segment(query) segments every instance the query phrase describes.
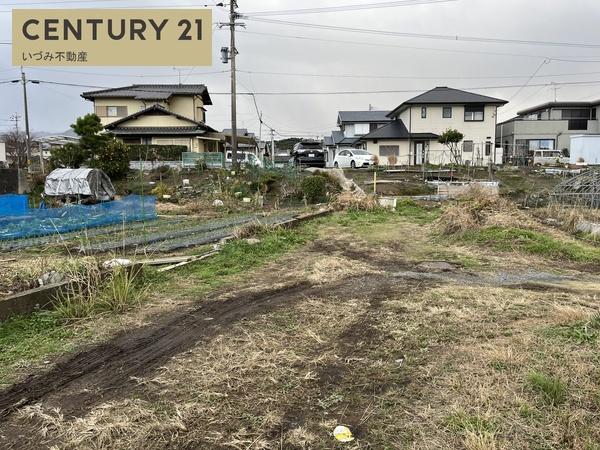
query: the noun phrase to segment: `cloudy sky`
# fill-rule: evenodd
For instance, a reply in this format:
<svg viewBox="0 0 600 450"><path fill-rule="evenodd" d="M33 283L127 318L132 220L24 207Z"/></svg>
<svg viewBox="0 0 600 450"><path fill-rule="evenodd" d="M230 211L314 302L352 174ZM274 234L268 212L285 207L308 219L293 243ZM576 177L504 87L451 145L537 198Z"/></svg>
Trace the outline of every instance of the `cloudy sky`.
<svg viewBox="0 0 600 450"><path fill-rule="evenodd" d="M596 0L453 0L424 4L381 8L382 0L239 0L239 12L249 14L245 29L238 34L239 92L254 92L265 123L274 128L280 136L294 135L321 136L335 128L337 110L390 109L420 92L439 86L451 86L509 100L509 104L501 110L500 119L507 119L521 108L553 100L585 100L600 99L600 3ZM214 57L212 67L194 67L194 57L190 55L189 67L26 68L28 77L41 80L109 87L138 83L178 83L179 73L184 83L205 83L211 93L214 105L208 109L207 123L218 130L229 126L229 76L219 58L219 49L228 42L228 31L214 29ZM29 86L31 128L35 131L63 132L76 117L91 111L91 103L79 98L84 88L42 84ZM13 7L86 8L106 6L106 2L63 0L54 2L35 0L0 0L0 81L16 78L20 70L11 66L11 11ZM0 83L0 132L11 126L9 119L14 113L23 114L21 85ZM388 32L485 38L473 40L455 40L325 29L253 20L252 12L264 13L253 18ZM110 7L198 7L198 2L153 0L111 0ZM238 125L258 132L257 112L250 96L240 96L238 103ZM366 9L327 12L289 13L293 9L340 7L363 4ZM214 22L227 20L226 9L213 7ZM358 93L365 91L406 91L389 93ZM269 93L300 93L304 95L265 95ZM347 92L337 96L326 92Z"/></svg>

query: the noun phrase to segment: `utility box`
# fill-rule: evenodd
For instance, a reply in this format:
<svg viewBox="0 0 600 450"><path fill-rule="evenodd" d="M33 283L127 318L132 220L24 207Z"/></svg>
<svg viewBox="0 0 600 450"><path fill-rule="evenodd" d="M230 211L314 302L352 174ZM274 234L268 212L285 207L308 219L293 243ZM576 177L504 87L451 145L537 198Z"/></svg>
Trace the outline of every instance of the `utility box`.
<svg viewBox="0 0 600 450"><path fill-rule="evenodd" d="M22 169L16 169L12 168L4 169L0 168L0 194L22 194L30 192L28 183L26 170Z"/></svg>
<svg viewBox="0 0 600 450"><path fill-rule="evenodd" d="M577 165L600 165L600 135L571 135L570 150L570 164Z"/></svg>

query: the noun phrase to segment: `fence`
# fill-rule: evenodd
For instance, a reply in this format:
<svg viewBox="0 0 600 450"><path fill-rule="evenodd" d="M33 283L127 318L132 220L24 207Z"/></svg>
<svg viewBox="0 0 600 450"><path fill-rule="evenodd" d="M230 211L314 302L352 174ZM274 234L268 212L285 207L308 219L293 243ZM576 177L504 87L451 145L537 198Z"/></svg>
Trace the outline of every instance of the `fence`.
<svg viewBox="0 0 600 450"><path fill-rule="evenodd" d="M101 203L94 205L75 205L58 208L26 210L20 214L15 214L10 216L0 217L0 240L4 240L64 233L115 224L156 219L156 197L132 195L117 201Z"/></svg>
<svg viewBox="0 0 600 450"><path fill-rule="evenodd" d="M192 152L182 152L182 168L192 168L197 167L199 162L203 162L207 168L219 168L224 167L224 154L219 152L204 152L200 153Z"/></svg>

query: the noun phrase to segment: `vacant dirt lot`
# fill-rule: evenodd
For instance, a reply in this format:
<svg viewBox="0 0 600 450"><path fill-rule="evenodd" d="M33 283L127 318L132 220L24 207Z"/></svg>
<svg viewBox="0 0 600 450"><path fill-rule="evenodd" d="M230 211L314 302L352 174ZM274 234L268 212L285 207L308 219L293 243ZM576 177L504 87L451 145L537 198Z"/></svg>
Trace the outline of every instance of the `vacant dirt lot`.
<svg viewBox="0 0 600 450"><path fill-rule="evenodd" d="M451 448L484 449L600 448L600 363L598 340L600 319L597 324L599 281L586 265L514 252L492 250L491 246L471 247L435 235L432 214L426 211L415 214L341 214L305 226L317 228L317 238L233 283L206 294L194 295L195 268L176 275L171 293L180 303L156 314L143 325L121 333L109 341L60 358L46 373L33 374L0 394L0 446L7 448L88 448L291 449L314 448L432 449ZM339 424L349 426L356 439L349 444L336 443L331 431Z"/></svg>

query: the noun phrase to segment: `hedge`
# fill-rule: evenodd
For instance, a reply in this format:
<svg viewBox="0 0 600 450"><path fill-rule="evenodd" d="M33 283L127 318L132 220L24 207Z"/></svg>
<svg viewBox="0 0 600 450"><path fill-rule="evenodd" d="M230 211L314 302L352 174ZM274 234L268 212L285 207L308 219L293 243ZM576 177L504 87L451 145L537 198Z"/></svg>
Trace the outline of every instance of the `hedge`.
<svg viewBox="0 0 600 450"><path fill-rule="evenodd" d="M181 160L181 153L189 151L187 146L179 145L143 145L139 144L137 145L128 145L129 151L129 157L131 161L154 161L158 160L167 161L177 161Z"/></svg>

